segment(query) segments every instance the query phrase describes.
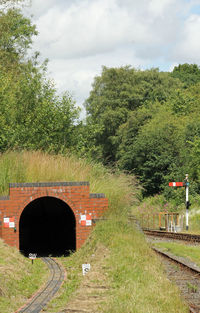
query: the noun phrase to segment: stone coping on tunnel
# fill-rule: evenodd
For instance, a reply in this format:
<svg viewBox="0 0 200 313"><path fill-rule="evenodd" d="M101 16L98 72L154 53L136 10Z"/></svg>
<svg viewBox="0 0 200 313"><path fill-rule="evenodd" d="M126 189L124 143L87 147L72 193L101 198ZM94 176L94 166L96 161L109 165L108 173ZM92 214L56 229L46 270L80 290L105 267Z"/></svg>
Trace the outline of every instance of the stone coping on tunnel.
<svg viewBox="0 0 200 313"><path fill-rule="evenodd" d="M10 200L10 197L8 196L0 196L0 200Z"/></svg>
<svg viewBox="0 0 200 313"><path fill-rule="evenodd" d="M90 193L90 198L105 198L105 194L103 193Z"/></svg>
<svg viewBox="0 0 200 313"><path fill-rule="evenodd" d="M28 183L10 183L9 186L11 188L28 187L51 187L68 186L89 186L89 182L84 181L82 182L46 182Z"/></svg>

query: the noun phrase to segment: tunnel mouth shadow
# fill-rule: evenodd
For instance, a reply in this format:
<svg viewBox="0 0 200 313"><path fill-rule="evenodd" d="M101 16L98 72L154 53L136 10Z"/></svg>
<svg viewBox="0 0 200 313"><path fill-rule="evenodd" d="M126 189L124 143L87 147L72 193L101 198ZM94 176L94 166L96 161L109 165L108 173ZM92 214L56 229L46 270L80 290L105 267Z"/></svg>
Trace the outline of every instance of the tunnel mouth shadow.
<svg viewBox="0 0 200 313"><path fill-rule="evenodd" d="M45 196L45 197L37 198L28 204L24 209L21 215L19 225L19 247L20 251L24 256L28 257L30 253L33 254L37 254L37 257L42 257L51 256L53 257L68 256L76 250L76 223L74 213L68 204L62 200L54 197Z"/></svg>

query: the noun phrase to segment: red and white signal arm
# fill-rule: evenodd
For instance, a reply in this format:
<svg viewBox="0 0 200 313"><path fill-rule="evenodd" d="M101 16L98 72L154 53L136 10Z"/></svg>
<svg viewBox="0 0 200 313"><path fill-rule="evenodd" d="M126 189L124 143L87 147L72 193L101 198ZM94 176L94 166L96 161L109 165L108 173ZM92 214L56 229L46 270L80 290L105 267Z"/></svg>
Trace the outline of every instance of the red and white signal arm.
<svg viewBox="0 0 200 313"><path fill-rule="evenodd" d="M185 183L183 182L170 182L169 185L171 187L181 187L185 186Z"/></svg>
<svg viewBox="0 0 200 313"><path fill-rule="evenodd" d="M4 227L7 228L15 228L15 224L14 217L9 217L11 218L5 217L4 220Z"/></svg>
<svg viewBox="0 0 200 313"><path fill-rule="evenodd" d="M81 217L80 220L80 224L83 226L91 226L92 224L92 218L90 214L84 214L79 217Z"/></svg>

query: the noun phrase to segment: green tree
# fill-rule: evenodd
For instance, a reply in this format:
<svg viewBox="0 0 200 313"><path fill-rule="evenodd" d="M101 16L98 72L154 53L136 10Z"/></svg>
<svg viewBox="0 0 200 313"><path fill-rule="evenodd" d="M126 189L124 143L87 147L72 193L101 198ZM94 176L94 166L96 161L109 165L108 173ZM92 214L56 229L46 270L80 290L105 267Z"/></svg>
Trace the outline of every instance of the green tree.
<svg viewBox="0 0 200 313"><path fill-rule="evenodd" d="M89 97L85 102L87 114L87 125L98 125L93 142L94 150L97 151L96 158L100 159L106 164L115 162L118 142L117 133L120 126L126 122L131 112L142 106L146 106L150 103L158 101L161 103L165 103L174 89L173 88L182 86L180 82L170 77L169 73L160 73L158 69L154 69L143 71L126 66L127 67L111 68L103 67L101 76L99 76L94 79L93 87Z"/></svg>
<svg viewBox="0 0 200 313"><path fill-rule="evenodd" d="M175 66L171 74L172 77L177 78L184 84L184 88L187 88L192 86L199 82L200 82L200 69L198 65L196 64L190 64L184 63L186 64L180 64L177 66Z"/></svg>
<svg viewBox="0 0 200 313"><path fill-rule="evenodd" d="M28 18L25 18L19 9L14 8L4 11L0 11L0 31L1 35L0 40L0 114L1 118L0 133L0 151L4 151L12 148L25 149L40 149L57 152L66 150L73 146L75 141L74 134L74 124L78 117L78 111L71 97L66 93L62 96L58 96L52 82L46 78L47 64L47 60L41 65L38 60L38 52L31 57L27 57L27 51L31 46L32 40L32 36L37 34L35 27Z"/></svg>
<svg viewBox="0 0 200 313"><path fill-rule="evenodd" d="M182 153L185 139L183 135L184 125L184 118L179 118L177 121L177 117L173 116L171 112L165 108L157 106L157 114L155 115L136 131L135 125L129 121L121 128L121 144L119 145L118 156L118 163L121 169L127 170L137 175L143 185L145 195L151 195L159 192L163 190L163 186L165 183L165 176L169 174L175 165L179 167L183 166L184 162L184 153Z"/></svg>

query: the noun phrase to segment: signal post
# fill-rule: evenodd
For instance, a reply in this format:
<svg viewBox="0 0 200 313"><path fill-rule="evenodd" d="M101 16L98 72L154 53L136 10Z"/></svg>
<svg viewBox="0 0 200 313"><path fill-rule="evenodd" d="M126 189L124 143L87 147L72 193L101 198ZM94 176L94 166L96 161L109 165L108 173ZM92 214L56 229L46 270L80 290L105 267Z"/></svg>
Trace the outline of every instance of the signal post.
<svg viewBox="0 0 200 313"><path fill-rule="evenodd" d="M185 175L185 180L182 182L170 182L169 185L171 187L185 187L186 195L186 230L190 229L189 228L189 208L191 204L190 205L189 198L189 187L188 174Z"/></svg>

